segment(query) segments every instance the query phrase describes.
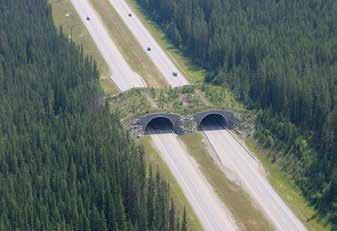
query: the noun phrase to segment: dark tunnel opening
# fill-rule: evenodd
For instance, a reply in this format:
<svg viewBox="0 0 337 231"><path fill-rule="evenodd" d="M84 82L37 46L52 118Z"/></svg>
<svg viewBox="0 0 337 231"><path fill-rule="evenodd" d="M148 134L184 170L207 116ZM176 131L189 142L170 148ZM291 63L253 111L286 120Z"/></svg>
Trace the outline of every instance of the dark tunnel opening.
<svg viewBox="0 0 337 231"><path fill-rule="evenodd" d="M200 123L199 128L203 130L222 130L226 128L227 126L226 120L225 119L223 115L219 114L209 114L211 115L207 115L205 118L204 117Z"/></svg>
<svg viewBox="0 0 337 231"><path fill-rule="evenodd" d="M166 133L170 133L174 130L174 126L171 120L165 117L159 117L152 119L146 126L145 130L147 134L155 134Z"/></svg>

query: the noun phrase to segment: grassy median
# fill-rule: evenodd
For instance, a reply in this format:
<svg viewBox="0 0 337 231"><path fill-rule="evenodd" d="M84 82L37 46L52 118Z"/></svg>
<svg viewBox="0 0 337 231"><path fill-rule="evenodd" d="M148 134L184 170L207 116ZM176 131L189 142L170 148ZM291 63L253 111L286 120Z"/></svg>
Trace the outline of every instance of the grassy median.
<svg viewBox="0 0 337 231"><path fill-rule="evenodd" d="M150 19L149 19L135 0L125 0L128 4L134 11L142 22L144 26L148 29L151 34L161 47L171 59L173 62L189 81L194 84L201 84L203 81L206 73L203 69L198 66L194 65L188 58L184 56L184 54L171 43L161 28L155 23Z"/></svg>
<svg viewBox="0 0 337 231"><path fill-rule="evenodd" d="M141 76L143 77L149 87L160 88L167 86L167 84L164 78L149 57L128 28L115 10L108 1L96 0L89 0L94 8L99 14L112 39L131 68Z"/></svg>
<svg viewBox="0 0 337 231"><path fill-rule="evenodd" d="M226 207L230 210L238 224L240 230L254 231L269 230L273 230L272 226L259 209L258 209L249 196L240 186L233 183L226 178L222 170L218 166L211 156L211 150L207 149L208 145L200 133L188 135L180 137L187 147L189 152L198 163L200 166L201 170L215 190L219 197L224 203Z"/></svg>

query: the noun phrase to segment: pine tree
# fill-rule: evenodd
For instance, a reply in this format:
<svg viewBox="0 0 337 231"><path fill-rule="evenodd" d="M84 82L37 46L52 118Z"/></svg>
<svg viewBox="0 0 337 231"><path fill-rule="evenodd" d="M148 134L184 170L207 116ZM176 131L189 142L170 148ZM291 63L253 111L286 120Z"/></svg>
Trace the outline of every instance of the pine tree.
<svg viewBox="0 0 337 231"><path fill-rule="evenodd" d="M181 231L187 231L188 230L187 227L187 217L186 210L184 207L183 218L181 227Z"/></svg>
<svg viewBox="0 0 337 231"><path fill-rule="evenodd" d="M169 226L168 230L171 231L175 231L176 225L175 210L175 206L172 200L171 201L171 207L169 213Z"/></svg>

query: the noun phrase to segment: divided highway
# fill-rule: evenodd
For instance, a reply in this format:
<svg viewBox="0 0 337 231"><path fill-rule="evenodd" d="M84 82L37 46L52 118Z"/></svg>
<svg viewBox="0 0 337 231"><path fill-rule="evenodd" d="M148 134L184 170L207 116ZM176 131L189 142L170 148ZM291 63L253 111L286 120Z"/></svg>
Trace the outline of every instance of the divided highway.
<svg viewBox="0 0 337 231"><path fill-rule="evenodd" d="M205 177L201 172L197 163L186 150L183 144L179 140L176 134L172 133L172 131L168 133L162 132L160 133L151 127L148 131L151 135L153 143L158 150L162 158L168 166L174 176L199 219L205 231L239 230L238 229L230 212L222 203Z"/></svg>
<svg viewBox="0 0 337 231"><path fill-rule="evenodd" d="M287 206L271 186L265 176L261 172L260 166L255 158L234 138L232 134L221 126L222 125L208 125L207 128L203 128L203 133L206 138L213 147L221 161L224 168L228 168L237 174L242 186L248 191L251 196L258 204L264 213L272 222L277 230L283 231L286 230L295 230L302 231L307 230L301 222Z"/></svg>
<svg viewBox="0 0 337 231"><path fill-rule="evenodd" d="M96 44L96 45L109 67L111 75L111 78L116 85L121 91L125 91L133 88L146 87L146 83L139 75L132 70L126 62L116 46L110 37L100 18L96 12L92 7L89 0L70 0L79 15L83 23L86 27L91 36Z"/></svg>
<svg viewBox="0 0 337 231"><path fill-rule="evenodd" d="M137 16L128 5L124 0L108 0L115 9L124 22L132 33L139 43L147 53L151 60L157 67L169 85L173 87L178 87L190 84L176 66L167 55L145 27Z"/></svg>
<svg viewBox="0 0 337 231"><path fill-rule="evenodd" d="M174 133L163 133L157 134L154 130L150 130L153 142L159 151L162 159L166 162L179 184L203 226L206 231L233 230L238 229L233 218L213 190L201 172L198 166ZM219 129L218 124L212 129L203 130L204 135L214 149L225 168L229 168L237 174L243 186L278 230L307 230L282 200L269 183L259 169L259 164L226 129ZM134 72L130 68L109 36L98 15L87 0L71 0L71 1L110 68L113 80L121 91L136 87L146 87L144 80ZM138 41L165 78L171 87L180 87L189 83L153 38L124 0L108 0L118 13ZM89 16L90 20L85 19Z"/></svg>
<svg viewBox="0 0 337 231"><path fill-rule="evenodd" d="M196 164L183 146L179 141L176 135L171 132L166 134L151 134L151 137L161 156L168 166L176 178L186 197L190 203L203 227L207 231L232 230L237 230L235 222L230 213L224 206L204 177ZM127 64L109 36L100 19L88 0L71 0L71 1L82 20L110 68L112 72L112 79L122 92L134 87L142 87L146 86L141 77L132 71ZM152 46L157 48L157 52L154 52L162 62L154 62L161 71L166 70L166 77L171 86L181 86L188 83L179 71L160 48L154 40L150 37L152 40ZM172 70L177 73L178 76L172 76ZM91 20L86 20L88 16Z"/></svg>

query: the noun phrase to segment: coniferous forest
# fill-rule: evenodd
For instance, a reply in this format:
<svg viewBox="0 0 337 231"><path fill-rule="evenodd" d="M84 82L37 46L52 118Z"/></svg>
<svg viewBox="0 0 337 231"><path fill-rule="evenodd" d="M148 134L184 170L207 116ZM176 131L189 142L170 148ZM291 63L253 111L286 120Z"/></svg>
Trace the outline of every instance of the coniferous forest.
<svg viewBox="0 0 337 231"><path fill-rule="evenodd" d="M210 83L229 86L239 99L252 109L258 110L255 136L264 147L273 149L270 159L279 162L281 166L297 184L310 202L319 210L321 215L337 224L337 22L337 0L251 0L137 0L147 14L155 20L166 33L174 45L178 47L196 63L207 69L206 83Z"/></svg>
<svg viewBox="0 0 337 231"><path fill-rule="evenodd" d="M53 25L50 8L46 0L0 0L0 230L120 230L186 230L186 216L180 219L176 214L174 205L171 201L168 186L155 171L146 169L142 151L122 128L117 116L111 113L101 99L101 92L98 82L99 73L93 60L83 56L82 50L69 40Z"/></svg>

